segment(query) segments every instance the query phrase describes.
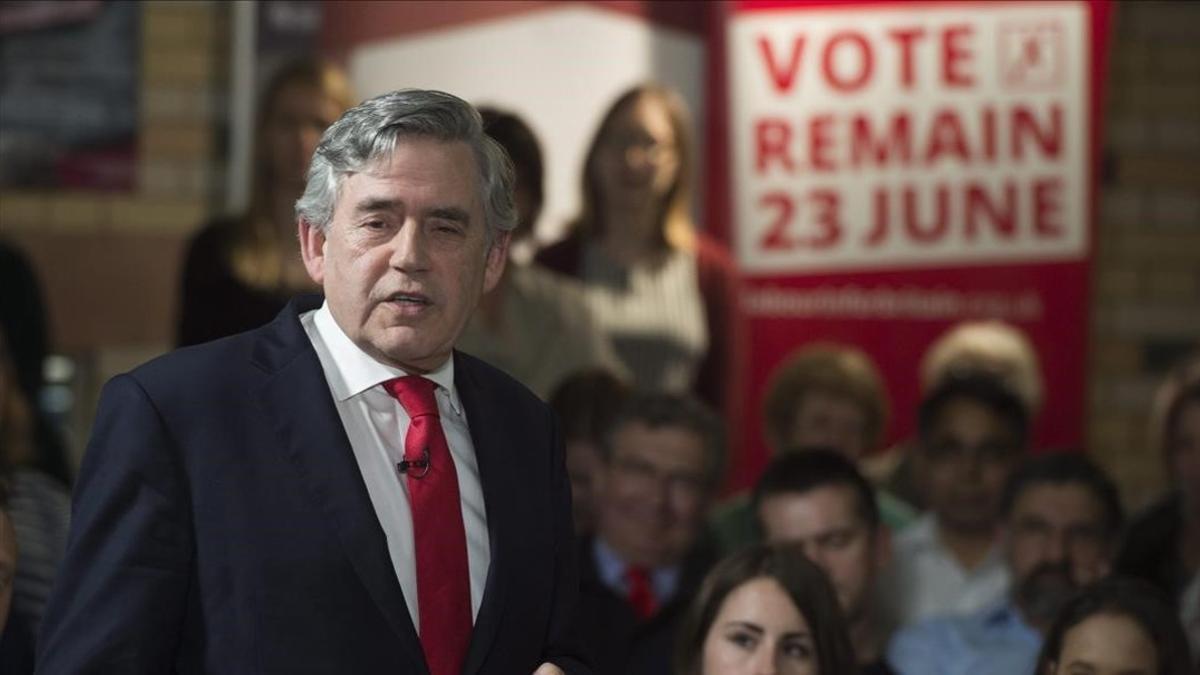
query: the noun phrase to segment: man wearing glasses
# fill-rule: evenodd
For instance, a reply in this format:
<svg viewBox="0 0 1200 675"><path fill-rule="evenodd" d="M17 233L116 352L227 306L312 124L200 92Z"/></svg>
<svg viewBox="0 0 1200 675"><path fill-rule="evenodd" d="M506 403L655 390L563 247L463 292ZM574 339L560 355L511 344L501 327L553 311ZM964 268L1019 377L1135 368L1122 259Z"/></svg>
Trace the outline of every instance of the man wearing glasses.
<svg viewBox="0 0 1200 675"><path fill-rule="evenodd" d="M715 414L694 399L665 394L639 394L628 400L602 444L603 466L598 475L596 537L583 542L579 558L581 583L580 607L581 631L593 650L594 672L626 675L670 673L671 644L680 617L713 558L698 542L707 508L717 486L725 455L723 428Z"/></svg>

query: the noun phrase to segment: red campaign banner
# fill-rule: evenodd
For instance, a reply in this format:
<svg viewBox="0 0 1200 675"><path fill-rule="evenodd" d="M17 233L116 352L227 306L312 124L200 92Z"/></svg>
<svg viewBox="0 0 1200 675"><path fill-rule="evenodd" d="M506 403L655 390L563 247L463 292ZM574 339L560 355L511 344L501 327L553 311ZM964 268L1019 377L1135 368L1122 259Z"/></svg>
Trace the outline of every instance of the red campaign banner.
<svg viewBox="0 0 1200 675"><path fill-rule="evenodd" d="M760 419L765 383L776 366L797 347L818 340L853 344L872 355L886 381L892 412L885 440L888 444L912 436L918 399L918 363L933 339L963 320L1001 319L1025 330L1038 352L1045 382L1045 402L1033 432L1037 447L1078 445L1083 437L1089 289L1099 115L1111 6L1105 1L1056 2L744 2L719 5L710 41L712 72L718 73L710 93L708 220L728 240L742 269L751 343L742 460L734 469L729 488L750 486L767 460Z"/></svg>

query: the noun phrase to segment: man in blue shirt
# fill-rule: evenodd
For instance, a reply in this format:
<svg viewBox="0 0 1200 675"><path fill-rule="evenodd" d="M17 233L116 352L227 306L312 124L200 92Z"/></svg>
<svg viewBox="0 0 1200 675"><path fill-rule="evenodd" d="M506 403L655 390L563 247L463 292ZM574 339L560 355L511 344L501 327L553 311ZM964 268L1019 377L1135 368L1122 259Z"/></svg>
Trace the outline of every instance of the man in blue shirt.
<svg viewBox="0 0 1200 675"><path fill-rule="evenodd" d="M713 559L701 536L705 513L720 479L725 454L724 433L719 417L706 406L693 398L661 393L635 393L625 403L599 445L603 463L597 474L596 533L579 545L580 593L578 607L580 635L592 652L593 672L597 675L660 675L671 671L672 643L685 610Z"/></svg>
<svg viewBox="0 0 1200 675"><path fill-rule="evenodd" d="M1113 546L1123 518L1117 490L1105 473L1080 453L1044 455L1030 460L1011 477L1002 499L1003 549L1014 582L1008 598L1001 604L967 616L937 617L915 624L897 634L887 650L887 660L900 675L1032 675L1044 633L1060 608L1078 589L1107 575Z"/></svg>

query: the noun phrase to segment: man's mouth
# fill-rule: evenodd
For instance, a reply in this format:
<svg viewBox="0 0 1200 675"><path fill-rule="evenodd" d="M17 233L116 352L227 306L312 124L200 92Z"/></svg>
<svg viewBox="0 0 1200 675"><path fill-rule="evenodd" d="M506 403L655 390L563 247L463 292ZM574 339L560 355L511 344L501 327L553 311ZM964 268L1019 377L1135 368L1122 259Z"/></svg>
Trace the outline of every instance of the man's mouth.
<svg viewBox="0 0 1200 675"><path fill-rule="evenodd" d="M388 296L387 301L404 305L408 305L427 306L432 304L431 300L426 296L420 294L404 293L396 293Z"/></svg>

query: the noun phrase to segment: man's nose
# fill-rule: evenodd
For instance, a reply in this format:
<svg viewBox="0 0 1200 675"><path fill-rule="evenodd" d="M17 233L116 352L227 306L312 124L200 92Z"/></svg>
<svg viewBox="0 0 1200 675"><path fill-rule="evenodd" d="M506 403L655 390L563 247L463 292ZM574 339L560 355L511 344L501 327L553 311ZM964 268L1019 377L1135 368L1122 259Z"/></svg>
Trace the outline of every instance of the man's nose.
<svg viewBox="0 0 1200 675"><path fill-rule="evenodd" d="M1068 557L1069 544L1065 533L1057 532L1052 532L1046 539L1043 548L1043 554L1046 562L1051 563L1063 563Z"/></svg>
<svg viewBox="0 0 1200 675"><path fill-rule="evenodd" d="M658 474L654 476L650 492L650 498L659 510L666 512L670 510L671 506L672 486L672 482L669 476Z"/></svg>
<svg viewBox="0 0 1200 675"><path fill-rule="evenodd" d="M425 238L419 224L409 219L404 222L390 241L391 253L388 264L395 269L407 272L417 272L424 271L427 267L427 255Z"/></svg>

